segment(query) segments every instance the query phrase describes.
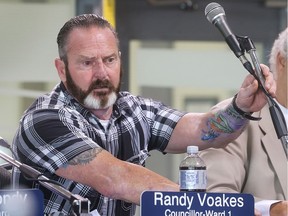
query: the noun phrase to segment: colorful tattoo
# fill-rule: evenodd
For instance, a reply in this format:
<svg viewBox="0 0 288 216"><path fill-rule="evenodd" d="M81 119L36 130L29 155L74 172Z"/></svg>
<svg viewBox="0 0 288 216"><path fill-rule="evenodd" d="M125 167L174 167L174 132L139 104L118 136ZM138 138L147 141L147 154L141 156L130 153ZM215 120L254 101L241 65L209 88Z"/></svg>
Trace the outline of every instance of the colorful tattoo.
<svg viewBox="0 0 288 216"><path fill-rule="evenodd" d="M102 151L102 148L95 148L90 150L89 150L82 153L78 155L68 162L71 165L81 165L86 164L93 160L97 155L98 154Z"/></svg>
<svg viewBox="0 0 288 216"><path fill-rule="evenodd" d="M232 105L233 104L229 104L225 110L222 110L216 113L214 118L209 118L207 122L207 131L203 130L202 131L202 140L212 140L216 138L222 134L220 133L228 133L230 134L240 129L246 124L247 120L247 119L243 118L238 112L236 112Z"/></svg>

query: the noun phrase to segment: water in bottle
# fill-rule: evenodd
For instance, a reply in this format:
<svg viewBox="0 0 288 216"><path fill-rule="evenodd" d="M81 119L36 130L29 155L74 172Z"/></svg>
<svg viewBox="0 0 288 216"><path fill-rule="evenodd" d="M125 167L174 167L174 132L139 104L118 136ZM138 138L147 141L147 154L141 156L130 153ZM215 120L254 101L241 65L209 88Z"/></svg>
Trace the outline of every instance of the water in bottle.
<svg viewBox="0 0 288 216"><path fill-rule="evenodd" d="M187 155L181 162L179 166L179 175L180 191L206 192L206 189L207 182L206 171L206 166L203 160L199 157L198 152L199 151L198 146L188 146L187 149Z"/></svg>

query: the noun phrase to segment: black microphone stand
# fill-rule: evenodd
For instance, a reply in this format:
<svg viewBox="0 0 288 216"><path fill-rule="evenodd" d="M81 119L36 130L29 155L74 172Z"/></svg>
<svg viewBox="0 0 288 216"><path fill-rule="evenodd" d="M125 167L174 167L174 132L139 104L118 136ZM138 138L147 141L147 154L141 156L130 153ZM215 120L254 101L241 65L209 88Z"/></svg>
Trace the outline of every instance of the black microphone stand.
<svg viewBox="0 0 288 216"><path fill-rule="evenodd" d="M255 69L254 69L249 61L244 63L243 65L248 72L254 76L257 80L259 84L261 90L266 94L270 113L273 123L278 139L280 139L287 159L288 159L288 136L287 127L283 113L282 113L280 108L276 102L275 102L271 96L266 90L264 87L265 82L256 52L256 49L254 45L252 40L246 36L236 36L237 39L240 45L240 47L243 53L245 51L249 53L252 63Z"/></svg>
<svg viewBox="0 0 288 216"><path fill-rule="evenodd" d="M53 183L46 177L40 172L32 167L22 163L14 159L10 156L1 151L0 152L0 158L1 158L8 162L15 167L16 167L24 174L34 179L37 179L41 185L42 185L53 192L61 196L70 201L70 202L72 206L72 212L70 216L92 216L92 214L90 214L90 201L87 199L75 194L73 194L69 191L59 185Z"/></svg>

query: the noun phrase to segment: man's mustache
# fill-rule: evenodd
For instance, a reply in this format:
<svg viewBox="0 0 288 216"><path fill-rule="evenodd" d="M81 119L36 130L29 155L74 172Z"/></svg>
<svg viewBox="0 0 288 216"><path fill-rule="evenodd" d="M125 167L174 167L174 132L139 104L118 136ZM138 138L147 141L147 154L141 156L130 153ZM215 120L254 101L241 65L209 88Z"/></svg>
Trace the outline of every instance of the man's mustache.
<svg viewBox="0 0 288 216"><path fill-rule="evenodd" d="M90 92L89 93L93 91L95 89L103 88L107 88L111 91L114 90L114 86L112 84L109 80L97 80L95 81L90 85L88 91L86 92Z"/></svg>

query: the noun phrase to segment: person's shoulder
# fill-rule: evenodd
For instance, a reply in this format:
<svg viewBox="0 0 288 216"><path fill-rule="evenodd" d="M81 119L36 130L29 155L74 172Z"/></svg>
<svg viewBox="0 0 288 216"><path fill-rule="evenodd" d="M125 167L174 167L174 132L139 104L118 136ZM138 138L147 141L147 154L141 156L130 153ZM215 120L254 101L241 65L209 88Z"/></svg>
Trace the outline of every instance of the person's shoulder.
<svg viewBox="0 0 288 216"><path fill-rule="evenodd" d="M39 115L43 115L46 113L50 113L50 114L54 112L57 113L60 109L64 110L68 103L67 101L68 99L60 89L59 85L57 85L51 92L38 96L32 103L24 112L23 117L36 114Z"/></svg>
<svg viewBox="0 0 288 216"><path fill-rule="evenodd" d="M125 91L120 91L119 94L119 98L118 96L119 99L127 97L134 97L136 96L131 93L132 92Z"/></svg>
<svg viewBox="0 0 288 216"><path fill-rule="evenodd" d="M119 96L117 102L120 104L131 104L129 105L135 104L139 104L137 105L151 103L153 100L149 98L147 98L137 95L137 96L132 94L131 92L125 91L121 91L120 93L119 91Z"/></svg>
<svg viewBox="0 0 288 216"><path fill-rule="evenodd" d="M151 98L147 98L142 96L137 95L137 96L127 91L124 91L120 92L117 100L116 105L121 110L130 113L132 112L136 114L136 113L143 112L152 112L154 113L161 109L164 110L165 106L160 102Z"/></svg>

